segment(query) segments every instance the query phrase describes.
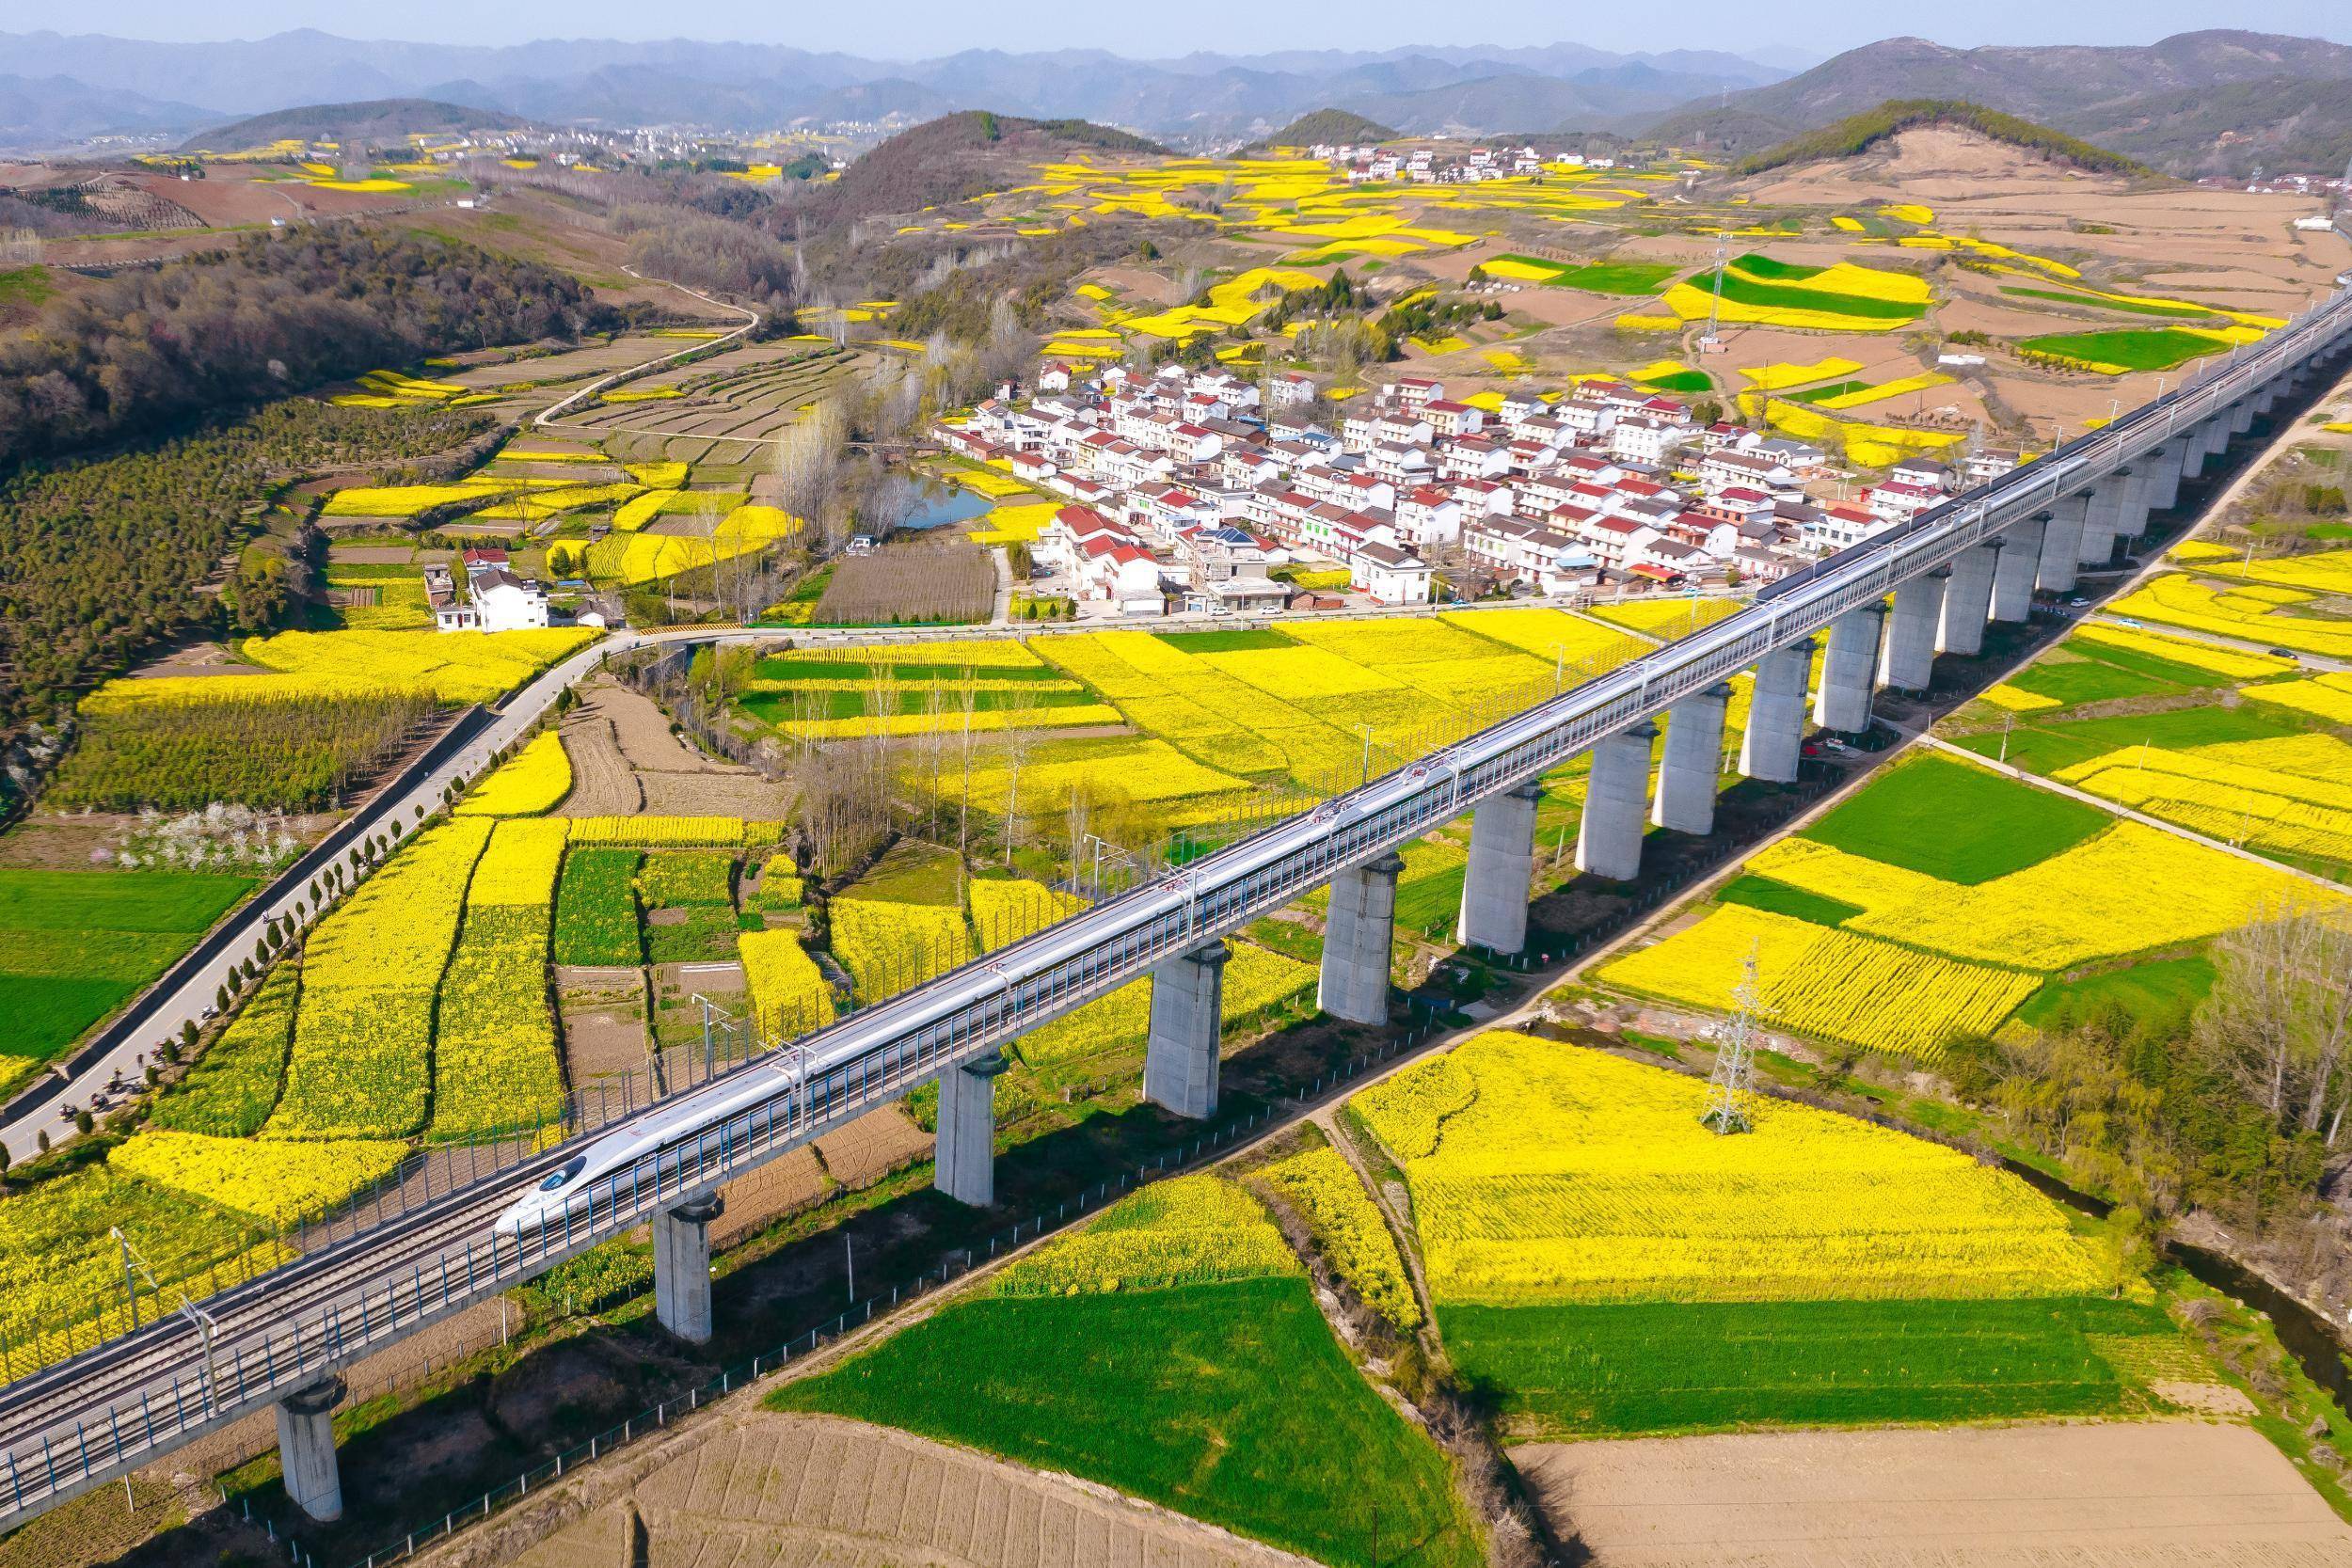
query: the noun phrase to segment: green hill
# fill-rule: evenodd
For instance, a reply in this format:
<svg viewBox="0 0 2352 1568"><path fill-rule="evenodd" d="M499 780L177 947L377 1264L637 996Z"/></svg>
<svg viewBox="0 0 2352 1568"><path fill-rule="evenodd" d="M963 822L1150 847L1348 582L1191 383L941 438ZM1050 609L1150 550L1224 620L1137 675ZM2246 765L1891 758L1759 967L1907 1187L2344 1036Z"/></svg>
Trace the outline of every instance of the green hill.
<svg viewBox="0 0 2352 1568"><path fill-rule="evenodd" d="M1963 100L1916 99L1889 101L1820 128L1795 135L1740 162L1734 172L1751 174L1795 164L1858 155L1904 131L1928 126L1956 127L2088 171L2136 177L2154 177L2155 171L2131 158L2026 119Z"/></svg>
<svg viewBox="0 0 2352 1568"><path fill-rule="evenodd" d="M1359 113L1334 107L1326 107L1307 113L1244 150L1254 151L1275 147L1306 147L1320 144L1356 144L1394 140L1400 133Z"/></svg>
<svg viewBox="0 0 2352 1568"><path fill-rule="evenodd" d="M511 131L530 128L531 122L511 115L425 99L397 98L341 103L296 106L208 128L186 142L181 150L228 150L264 146L282 139L338 140L346 134L363 135L373 145L400 141L415 134L453 135L481 131Z"/></svg>

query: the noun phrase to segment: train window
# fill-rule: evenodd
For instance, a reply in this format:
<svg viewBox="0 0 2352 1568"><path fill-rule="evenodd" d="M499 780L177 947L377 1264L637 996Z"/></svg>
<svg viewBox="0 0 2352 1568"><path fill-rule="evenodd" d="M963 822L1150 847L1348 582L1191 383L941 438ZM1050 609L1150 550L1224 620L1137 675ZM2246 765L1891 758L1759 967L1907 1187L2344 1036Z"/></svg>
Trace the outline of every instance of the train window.
<svg viewBox="0 0 2352 1568"><path fill-rule="evenodd" d="M573 1158L543 1180L538 1189L542 1193L557 1191L577 1177L584 1168L587 1162L585 1154Z"/></svg>

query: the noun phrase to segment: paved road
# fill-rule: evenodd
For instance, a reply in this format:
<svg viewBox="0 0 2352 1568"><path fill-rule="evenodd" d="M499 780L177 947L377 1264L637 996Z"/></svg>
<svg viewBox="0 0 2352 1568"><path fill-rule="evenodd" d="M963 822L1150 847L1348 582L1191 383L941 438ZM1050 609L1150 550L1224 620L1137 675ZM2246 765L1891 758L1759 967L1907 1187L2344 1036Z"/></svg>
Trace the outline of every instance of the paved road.
<svg viewBox="0 0 2352 1568"><path fill-rule="evenodd" d="M295 900L310 901L307 881L271 899L259 896L228 918L229 940L215 958L173 988L133 1004L135 1022L118 1047L71 1079L62 1091L0 1130L12 1161L28 1158L38 1151L38 1132L48 1131L54 1143L71 1139L74 1128L57 1110L61 1104L84 1105L117 1074L128 1081L138 1078L137 1055L180 1034L185 1022L201 1022L213 1009L215 994L232 970L259 953L259 934L270 918L293 915ZM477 777L494 752L519 738L554 703L558 694L606 657L639 644L636 634L623 634L591 646L556 665L515 695L469 742L403 792L380 796L356 814L360 841L396 819L405 830L414 827L421 807L426 815L440 807L446 787ZM348 852L342 859L349 885L356 886L365 870Z"/></svg>

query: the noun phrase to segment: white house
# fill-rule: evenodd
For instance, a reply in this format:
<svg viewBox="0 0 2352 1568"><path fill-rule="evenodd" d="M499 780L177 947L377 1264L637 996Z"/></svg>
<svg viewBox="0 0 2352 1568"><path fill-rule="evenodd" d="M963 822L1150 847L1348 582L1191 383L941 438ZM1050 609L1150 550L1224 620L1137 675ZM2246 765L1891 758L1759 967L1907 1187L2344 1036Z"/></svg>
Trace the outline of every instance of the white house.
<svg viewBox="0 0 2352 1568"><path fill-rule="evenodd" d="M1369 542L1359 546L1350 559L1352 583L1380 602L1390 604L1414 604L1430 602L1433 576L1429 563L1408 551L1388 544Z"/></svg>

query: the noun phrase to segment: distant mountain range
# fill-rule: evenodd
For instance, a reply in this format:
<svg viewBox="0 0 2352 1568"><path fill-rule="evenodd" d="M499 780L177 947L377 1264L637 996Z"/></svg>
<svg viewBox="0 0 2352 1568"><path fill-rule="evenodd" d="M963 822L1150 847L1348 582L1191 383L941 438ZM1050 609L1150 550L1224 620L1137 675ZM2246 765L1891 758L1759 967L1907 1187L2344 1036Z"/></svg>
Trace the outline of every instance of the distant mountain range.
<svg viewBox="0 0 2352 1568"><path fill-rule="evenodd" d="M248 41L177 45L49 32L0 35L0 62L24 78L65 78L56 95L79 87L70 114L24 120L0 146L53 146L97 134L202 130L248 116L313 103L425 98L546 122L597 127L672 125L723 130L768 130L799 121L920 120L967 106L1043 118L1085 118L1199 141L1252 137L1322 106L1352 107L1410 135L1599 122L1782 80L1788 68L1706 50L1622 55L1568 43L1529 48L1436 46L1378 52L1294 51L1256 55L1204 54L1144 62L1089 49L1020 54L982 49L923 61L883 61L781 46L689 41L550 40L500 47L359 41L308 29Z"/></svg>
<svg viewBox="0 0 2352 1568"><path fill-rule="evenodd" d="M2352 46L2227 29L2179 35L2151 45L1952 48L1911 37L1883 40L1812 65L1782 48L1749 56L1698 49L1626 55L1572 43L1523 48L1435 45L1383 51L1299 51L1135 60L1090 49L1030 53L976 50L922 61L887 61L780 46L690 41L548 40L497 47L359 41L306 29L251 41L180 45L46 32L0 36L0 150L50 150L104 135L183 135L206 143L226 121L303 105L422 99L548 124L756 131L803 122L916 122L968 107L1039 119L1082 118L1194 146L1255 140L1316 109L1346 110L1406 135L1539 135L1589 130L1648 135L1744 156L1892 99L1960 99L2042 122L2178 175L2243 174L2253 168L2334 170L2352 158Z"/></svg>

